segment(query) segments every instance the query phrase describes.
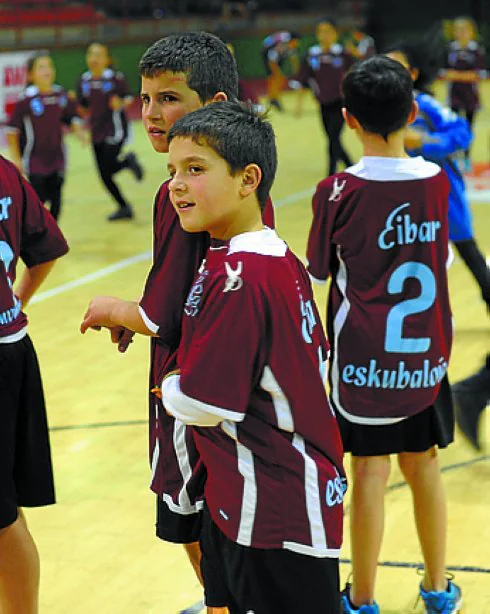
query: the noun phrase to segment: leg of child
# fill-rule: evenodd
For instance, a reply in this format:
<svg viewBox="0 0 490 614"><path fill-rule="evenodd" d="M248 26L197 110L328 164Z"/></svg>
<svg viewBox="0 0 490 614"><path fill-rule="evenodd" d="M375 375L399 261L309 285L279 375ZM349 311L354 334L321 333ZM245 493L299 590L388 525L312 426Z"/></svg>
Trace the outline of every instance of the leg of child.
<svg viewBox="0 0 490 614"><path fill-rule="evenodd" d="M423 584L424 590L435 591L445 591L447 584L445 577L446 534L447 528L446 503L436 447L434 447L424 452L418 453L399 453L398 458L400 468L412 491L414 512L416 525L425 565L425 573Z"/></svg>
<svg viewBox="0 0 490 614"><path fill-rule="evenodd" d="M40 565L38 551L27 526L25 518L20 509L18 517L14 523L0 530L0 611L4 614L37 614L40 572Z"/></svg>
<svg viewBox="0 0 490 614"><path fill-rule="evenodd" d="M386 485L390 474L390 456L357 457L352 456L352 491L350 517L350 528L353 576L351 599L356 606L374 602L374 592L378 558L382 542L384 527L384 498Z"/></svg>
<svg viewBox="0 0 490 614"><path fill-rule="evenodd" d="M202 586L204 586L200 565L201 561L201 551L199 542L193 542L195 543L184 544L184 548L192 565L197 576ZM229 609L225 608L207 607L207 614L227 614Z"/></svg>

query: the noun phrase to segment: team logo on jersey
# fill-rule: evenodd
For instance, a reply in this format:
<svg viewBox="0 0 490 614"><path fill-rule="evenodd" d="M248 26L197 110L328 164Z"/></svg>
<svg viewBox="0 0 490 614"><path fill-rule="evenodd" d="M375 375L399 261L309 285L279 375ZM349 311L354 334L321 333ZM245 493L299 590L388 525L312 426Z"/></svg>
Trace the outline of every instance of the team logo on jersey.
<svg viewBox="0 0 490 614"><path fill-rule="evenodd" d="M30 103L31 108L34 115L36 116L40 116L43 114L44 110L44 105L41 99L39 98L33 98Z"/></svg>
<svg viewBox="0 0 490 614"><path fill-rule="evenodd" d="M11 197L2 197L4 198L0 198L0 221L8 220L9 216L8 207L12 204L12 200Z"/></svg>
<svg viewBox="0 0 490 614"><path fill-rule="evenodd" d="M328 507L333 507L342 503L343 501L345 492L347 487L345 482L339 476L334 479L327 480L326 491L326 502Z"/></svg>
<svg viewBox="0 0 490 614"><path fill-rule="evenodd" d="M340 183L338 182L338 178L334 178L333 188L331 194L328 200L331 202L339 202L342 197L342 193L346 185L346 180L344 180Z"/></svg>
<svg viewBox="0 0 490 614"><path fill-rule="evenodd" d="M237 263L237 268L234 270L228 262L225 262L225 266L226 272L228 277L225 283L225 286L222 293L237 291L243 286L243 281L240 276L242 272L243 266L241 261Z"/></svg>
<svg viewBox="0 0 490 614"><path fill-rule="evenodd" d="M331 62L332 66L336 68L340 68L343 64L343 60L342 57L336 57L338 58L333 57Z"/></svg>
<svg viewBox="0 0 490 614"><path fill-rule="evenodd" d="M184 314L190 317L194 317L198 314L204 288L203 282L208 274L208 271L204 270L198 277L194 283L189 293L184 307Z"/></svg>
<svg viewBox="0 0 490 614"><path fill-rule="evenodd" d="M91 87L89 82L83 80L81 88L82 90L82 94L84 97L88 97L90 95L90 91Z"/></svg>
<svg viewBox="0 0 490 614"><path fill-rule="evenodd" d="M110 81L103 81L102 88L103 92L107 93L111 91L113 88L114 87L112 82Z"/></svg>

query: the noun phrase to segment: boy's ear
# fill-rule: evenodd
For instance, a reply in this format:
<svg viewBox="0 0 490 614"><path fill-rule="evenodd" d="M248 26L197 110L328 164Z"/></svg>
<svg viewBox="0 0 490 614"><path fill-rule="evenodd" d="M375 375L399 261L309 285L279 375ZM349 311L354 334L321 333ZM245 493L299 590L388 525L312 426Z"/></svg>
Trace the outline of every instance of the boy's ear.
<svg viewBox="0 0 490 614"><path fill-rule="evenodd" d="M419 109L418 103L414 100L413 99L411 110L407 120L407 125L409 125L413 123L417 117Z"/></svg>
<svg viewBox="0 0 490 614"><path fill-rule="evenodd" d="M346 123L349 128L355 130L359 125L358 121L356 119L353 115L349 113L345 107L343 107L342 110L342 114Z"/></svg>
<svg viewBox="0 0 490 614"><path fill-rule="evenodd" d="M245 198L254 192L256 192L259 186L262 179L262 171L260 167L255 163L251 163L246 166L241 172L242 178L240 190L240 195Z"/></svg>
<svg viewBox="0 0 490 614"><path fill-rule="evenodd" d="M215 93L213 97L208 101L206 102L224 102L228 100L228 95L224 92L220 91Z"/></svg>

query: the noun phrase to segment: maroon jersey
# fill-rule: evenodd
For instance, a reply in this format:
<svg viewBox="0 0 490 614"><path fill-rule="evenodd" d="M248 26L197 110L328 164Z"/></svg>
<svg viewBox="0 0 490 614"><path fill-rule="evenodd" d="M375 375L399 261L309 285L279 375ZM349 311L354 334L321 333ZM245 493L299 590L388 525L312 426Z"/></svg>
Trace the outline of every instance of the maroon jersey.
<svg viewBox="0 0 490 614"><path fill-rule="evenodd" d="M147 327L156 335L151 341L150 390L160 385L164 375L175 368L177 348L180 344L183 310L187 295L209 244L209 235L205 233L188 233L182 230L178 217L170 200L167 180L160 188L155 198L153 226L154 230L153 262L140 303L140 313ZM158 398L151 393L149 422L150 440L150 458L152 469L152 490L164 499L172 510L178 513L190 513L202 506L202 502L188 493L199 493L202 499L202 486L196 489L195 484L202 484L203 477L191 431L180 422L167 415ZM269 198L264 215L264 223L274 227L274 216L272 204Z"/></svg>
<svg viewBox="0 0 490 614"><path fill-rule="evenodd" d="M311 47L302 63L297 79L305 87L310 86L320 104L327 104L341 99L341 85L343 77L348 70L353 64L355 60L353 56L347 52L341 44L335 43L328 51L324 51L319 45Z"/></svg>
<svg viewBox="0 0 490 614"><path fill-rule="evenodd" d="M28 268L63 256L68 250L67 243L52 216L42 204L32 188L20 174L14 165L0 156L0 344L18 340L25 332L28 317L22 312L20 302L13 292L17 262L20 257Z"/></svg>
<svg viewBox="0 0 490 614"><path fill-rule="evenodd" d="M344 480L341 443L337 424L326 394L323 376L328 347L313 298L310 283L304 267L271 228L236 236L228 243L219 242L211 246L187 298L184 310L183 334L178 356L179 375L167 377L162 386L163 401L171 413L184 422L194 425L196 443L207 472L205 498L213 520L228 538L242 545L257 548L283 548L317 557L338 557L342 539L342 507Z"/></svg>
<svg viewBox="0 0 490 614"><path fill-rule="evenodd" d="M110 106L110 99L114 96L125 98L131 97L124 75L111 69L106 69L100 77L94 77L89 70L81 75L77 88L77 94L79 103L90 111L90 125L93 143L106 142L110 144L121 144L128 136L128 123L126 114L124 110L113 111Z"/></svg>
<svg viewBox="0 0 490 614"><path fill-rule="evenodd" d="M64 170L65 164L65 159L63 143L63 124L70 125L77 115L75 101L69 100L64 89L58 85L54 85L51 92L42 94L36 86L32 85L27 87L15 105L12 113L7 124L7 130L14 130L19 132L19 144L23 159L23 167L27 175L50 175Z"/></svg>
<svg viewBox="0 0 490 614"><path fill-rule="evenodd" d="M452 339L452 331L446 272L448 253L448 179L440 167L419 157L410 159L364 157L358 164L320 183L313 199L313 219L307 248L308 268L313 278L322 281L332 276L328 310L328 334L333 343L330 373L331 398L336 408L347 419L358 424L390 424L421 411L433 403L447 369Z"/></svg>
<svg viewBox="0 0 490 614"><path fill-rule="evenodd" d="M466 47L462 47L458 42L454 41L449 44L447 63L447 68L464 71L479 71L481 78L486 78L485 63L485 50L475 41L470 41ZM474 111L478 109L480 105L477 83L451 82L449 87L450 101L451 108L463 109Z"/></svg>

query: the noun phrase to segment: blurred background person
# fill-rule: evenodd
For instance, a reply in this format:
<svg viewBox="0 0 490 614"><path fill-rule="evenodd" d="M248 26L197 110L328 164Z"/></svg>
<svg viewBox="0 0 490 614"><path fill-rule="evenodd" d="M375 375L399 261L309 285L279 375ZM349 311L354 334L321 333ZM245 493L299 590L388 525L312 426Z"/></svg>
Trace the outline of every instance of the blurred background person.
<svg viewBox="0 0 490 614"><path fill-rule="evenodd" d="M328 151L329 161L327 171L328 176L335 174L339 160L347 167L352 165L351 159L345 150L340 139L344 121L342 114L341 84L344 76L355 61L354 56L346 50L344 46L340 44L338 30L335 21L327 17L320 20L317 24L316 31L317 45L310 47L301 65L300 71L295 78L299 84L299 88L296 111L297 117L301 116L305 91L310 87L319 103L322 121L328 142Z"/></svg>
<svg viewBox="0 0 490 614"><path fill-rule="evenodd" d="M262 47L262 55L264 64L267 74L267 93L270 105L280 111L284 110L279 98L281 92L285 87L287 83L287 79L284 73L284 65L289 58L292 72L295 73L299 70L299 65L298 48L300 40L300 35L290 31L279 31L268 36L263 40Z"/></svg>
<svg viewBox="0 0 490 614"><path fill-rule="evenodd" d="M52 59L47 51L40 51L32 56L27 63L27 87L15 105L7 124L6 132L10 158L27 177L42 202L49 203L50 212L57 221L62 207L62 188L64 181L66 160L63 139L63 130L65 126L74 131L82 142L86 142L82 119L78 118L75 99L69 97L62 87L54 83L56 74Z"/></svg>
<svg viewBox="0 0 490 614"><path fill-rule="evenodd" d="M112 59L108 45L95 42L88 47L86 54L87 71L81 75L77 88L78 101L88 119L91 131L93 149L98 170L103 183L120 208L107 217L108 221L134 218L133 210L114 181L113 176L120 171L127 168L131 170L138 181L143 179L143 170L135 154L131 152L120 158L120 153L128 137L128 120L126 112L133 100L123 74L112 67Z"/></svg>

